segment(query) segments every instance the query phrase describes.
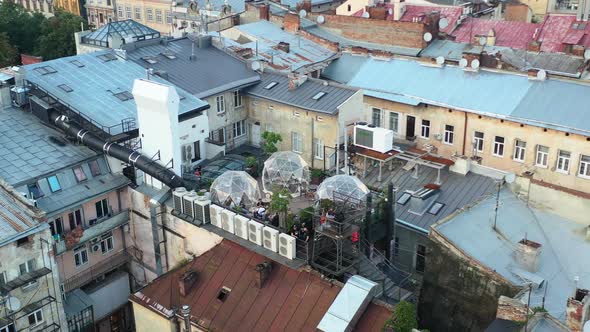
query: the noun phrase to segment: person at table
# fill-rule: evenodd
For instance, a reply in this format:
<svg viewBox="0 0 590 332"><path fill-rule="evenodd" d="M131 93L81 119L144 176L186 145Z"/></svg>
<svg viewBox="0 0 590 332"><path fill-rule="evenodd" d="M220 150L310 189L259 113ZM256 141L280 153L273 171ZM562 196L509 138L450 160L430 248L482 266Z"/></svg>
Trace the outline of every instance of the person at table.
<svg viewBox="0 0 590 332"><path fill-rule="evenodd" d="M326 217L331 220L334 220L336 218L336 214L333 208L330 208L326 214Z"/></svg>

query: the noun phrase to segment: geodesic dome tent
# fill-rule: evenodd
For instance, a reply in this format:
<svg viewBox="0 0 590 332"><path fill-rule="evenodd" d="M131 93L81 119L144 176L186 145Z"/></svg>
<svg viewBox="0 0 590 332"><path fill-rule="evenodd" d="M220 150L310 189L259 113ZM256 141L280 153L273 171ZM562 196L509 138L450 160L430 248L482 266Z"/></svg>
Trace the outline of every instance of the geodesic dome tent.
<svg viewBox="0 0 590 332"><path fill-rule="evenodd" d="M325 199L333 201L335 198L334 192L337 192L339 197L350 197L356 200L364 202L369 190L366 185L355 176L345 175L335 175L324 180L319 186L316 192L316 200L325 200Z"/></svg>
<svg viewBox="0 0 590 332"><path fill-rule="evenodd" d="M232 203L238 206L243 203L243 204L247 209L254 205L261 197L261 195L257 181L244 171L226 171L215 179L210 188L212 202L225 206Z"/></svg>
<svg viewBox="0 0 590 332"><path fill-rule="evenodd" d="M287 188L293 195L299 195L303 187L307 186L309 179L309 168L307 164L299 154L289 151L274 152L265 162L262 176L263 190L270 193L276 186L283 188Z"/></svg>

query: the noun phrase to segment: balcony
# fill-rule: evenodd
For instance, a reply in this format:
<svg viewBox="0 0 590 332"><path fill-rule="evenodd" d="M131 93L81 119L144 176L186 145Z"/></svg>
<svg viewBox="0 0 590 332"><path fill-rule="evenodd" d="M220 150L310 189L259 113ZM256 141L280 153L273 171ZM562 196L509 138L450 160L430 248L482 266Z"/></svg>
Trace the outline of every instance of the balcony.
<svg viewBox="0 0 590 332"><path fill-rule="evenodd" d="M26 285L37 280L38 279L52 272L48 267L42 267L42 268L35 270L25 274L21 275L15 279L8 282L0 286L0 295L6 294L11 291L15 289Z"/></svg>
<svg viewBox="0 0 590 332"><path fill-rule="evenodd" d="M128 223L129 219L129 211L125 210L109 217L97 220L90 226L83 227L84 232L78 242L70 246L70 248L66 245L65 236L60 238L60 240L54 243L54 252L56 256L62 254L66 251L76 246L83 244L100 235L124 224Z"/></svg>
<svg viewBox="0 0 590 332"><path fill-rule="evenodd" d="M69 292L83 286L107 273L116 269L128 263L131 259L130 251L137 250L133 247L124 249L112 255L106 259L71 277L64 281L64 288L65 292Z"/></svg>

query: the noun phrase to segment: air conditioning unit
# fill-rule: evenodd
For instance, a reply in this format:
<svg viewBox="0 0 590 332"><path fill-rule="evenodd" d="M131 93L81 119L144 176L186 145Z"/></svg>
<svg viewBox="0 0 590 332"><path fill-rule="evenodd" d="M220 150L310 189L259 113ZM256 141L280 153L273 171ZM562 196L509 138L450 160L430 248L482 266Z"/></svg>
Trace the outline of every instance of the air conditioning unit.
<svg viewBox="0 0 590 332"><path fill-rule="evenodd" d="M248 223L249 219L245 217L240 215L236 215L234 218L234 234L239 237L245 240L248 240Z"/></svg>
<svg viewBox="0 0 590 332"><path fill-rule="evenodd" d="M223 227L222 226L221 219L221 214L224 209L222 207L215 205L212 204L210 208L210 212L211 224L219 228Z"/></svg>
<svg viewBox="0 0 590 332"><path fill-rule="evenodd" d="M173 196L173 207L174 209L178 214L183 213L182 206L182 197L188 193L186 189L187 188L181 187L174 189Z"/></svg>
<svg viewBox="0 0 590 332"><path fill-rule="evenodd" d="M92 244L94 244L100 242L100 237L97 237L90 240L91 245Z"/></svg>
<svg viewBox="0 0 590 332"><path fill-rule="evenodd" d="M100 244L93 244L91 248L92 252L96 252L100 250L101 248Z"/></svg>
<svg viewBox="0 0 590 332"><path fill-rule="evenodd" d="M234 216L236 216L236 213L229 210L224 210L221 215L221 219L222 229L233 234L234 232Z"/></svg>
<svg viewBox="0 0 590 332"><path fill-rule="evenodd" d="M209 200L199 200L197 199L194 203L194 219L202 224L207 224L211 222L210 211L211 201Z"/></svg>
<svg viewBox="0 0 590 332"><path fill-rule="evenodd" d="M279 231L273 228L265 226L264 228L263 226L263 247L272 251L277 252L278 250L278 241Z"/></svg>
<svg viewBox="0 0 590 332"><path fill-rule="evenodd" d="M198 196L197 196L196 192L192 191L182 197L183 206L182 208L183 214L187 216L191 219L195 218L194 217L194 203L197 199Z"/></svg>
<svg viewBox="0 0 590 332"><path fill-rule="evenodd" d="M393 139L394 135L392 130L387 129L373 126L369 125L356 125L354 128L354 143L355 145L363 147L383 153L386 153L393 150Z"/></svg>
<svg viewBox="0 0 590 332"><path fill-rule="evenodd" d="M294 237L284 233L280 233L282 234L279 234L279 246L278 253L282 256L292 260L296 257L296 240Z"/></svg>
<svg viewBox="0 0 590 332"><path fill-rule="evenodd" d="M262 246L262 236L263 224L257 222L252 220L250 220L248 224L248 237L249 241L256 244L260 246Z"/></svg>

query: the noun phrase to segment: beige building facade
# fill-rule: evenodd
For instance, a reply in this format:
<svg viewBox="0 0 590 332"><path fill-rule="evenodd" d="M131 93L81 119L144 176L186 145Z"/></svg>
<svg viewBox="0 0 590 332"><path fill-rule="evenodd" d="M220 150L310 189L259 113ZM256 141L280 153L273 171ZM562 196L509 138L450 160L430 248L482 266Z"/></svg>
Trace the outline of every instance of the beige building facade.
<svg viewBox="0 0 590 332"><path fill-rule="evenodd" d="M104 25L117 20L114 8L115 0L87 0L86 7L89 26L90 25L95 28L98 28Z"/></svg>
<svg viewBox="0 0 590 332"><path fill-rule="evenodd" d="M157 31L164 35L171 35L172 31L172 1L144 0L124 0L116 2L116 11L115 15L118 20L132 19Z"/></svg>

